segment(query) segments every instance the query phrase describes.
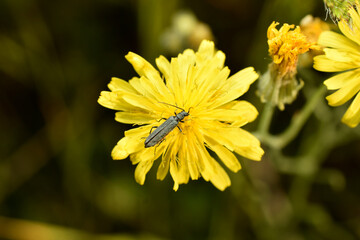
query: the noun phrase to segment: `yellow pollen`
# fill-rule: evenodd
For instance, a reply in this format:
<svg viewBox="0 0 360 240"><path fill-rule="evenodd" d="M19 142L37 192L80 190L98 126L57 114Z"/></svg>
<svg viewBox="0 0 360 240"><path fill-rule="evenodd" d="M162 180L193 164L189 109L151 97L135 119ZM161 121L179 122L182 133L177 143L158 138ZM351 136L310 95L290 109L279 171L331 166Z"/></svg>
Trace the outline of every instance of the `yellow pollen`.
<svg viewBox="0 0 360 240"><path fill-rule="evenodd" d="M280 73L283 74L294 69L296 69L296 65L298 60L298 56L310 50L319 48L313 43L309 42L304 34L302 34L299 26L285 24L277 31L276 26L280 23L274 22L269 26L267 34L269 49L269 53L273 60L273 62L279 66Z"/></svg>

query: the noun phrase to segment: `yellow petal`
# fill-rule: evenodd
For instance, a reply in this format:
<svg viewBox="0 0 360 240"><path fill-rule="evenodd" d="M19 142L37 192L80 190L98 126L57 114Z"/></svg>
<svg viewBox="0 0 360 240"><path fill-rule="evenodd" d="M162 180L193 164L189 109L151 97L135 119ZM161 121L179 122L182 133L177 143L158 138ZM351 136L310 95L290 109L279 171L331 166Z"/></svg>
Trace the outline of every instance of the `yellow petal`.
<svg viewBox="0 0 360 240"><path fill-rule="evenodd" d="M124 138L121 139L113 149L111 154L113 159L116 160L121 160L127 158L129 154L127 151L127 149L125 147L128 142L129 142L129 138L124 137ZM135 150L140 150L141 148L141 146L139 145L133 148L137 149ZM136 145L132 144L130 145L134 146Z"/></svg>
<svg viewBox="0 0 360 240"><path fill-rule="evenodd" d="M140 161L140 162L137 166L135 172L135 179L138 184L143 185L145 181L146 175L149 171L151 168L153 164L153 160L150 160L146 161Z"/></svg>
<svg viewBox="0 0 360 240"><path fill-rule="evenodd" d="M335 72L344 71L358 67L357 63L353 62L354 61L348 62L341 62L335 61L330 59L324 55L320 55L315 57L314 58L314 65L313 67L317 70L327 72Z"/></svg>
<svg viewBox="0 0 360 240"><path fill-rule="evenodd" d="M135 70L140 76L144 76L145 77L153 84L154 88L157 88L158 92L159 92L165 95L165 97L171 97L168 92L168 90L165 85L158 71L148 62L140 56L134 53L130 52L126 55L126 58L133 66Z"/></svg>
<svg viewBox="0 0 360 240"><path fill-rule="evenodd" d="M116 93L107 91L102 91L100 96L98 100L98 103L103 106L111 109L118 110L127 111L139 109L139 108L136 107L123 100L120 95Z"/></svg>
<svg viewBox="0 0 360 240"><path fill-rule="evenodd" d="M243 117L243 121L237 121L232 124L232 126L236 127L234 126L240 127L246 124L247 123L254 121L258 115L258 112L256 108L250 103L246 101L234 101L232 102L233 106L229 108L231 109L235 109L242 112Z"/></svg>
<svg viewBox="0 0 360 240"><path fill-rule="evenodd" d="M227 174L217 161L216 161L210 156L203 143L204 141L203 137L200 132L194 131L195 136L200 144L195 148L199 157L204 163L204 169L200 169L201 174L206 181L211 181L215 187L222 191L231 184L230 180Z"/></svg>
<svg viewBox="0 0 360 240"><path fill-rule="evenodd" d="M138 55L132 52L129 52L125 57L133 66L135 70L139 75L140 76L144 76L154 82L154 84L157 83L159 84L163 83L163 82L158 71L148 62L145 59Z"/></svg>
<svg viewBox="0 0 360 240"><path fill-rule="evenodd" d="M250 146L248 147L239 147L235 148L235 152L240 155L246 158L257 161L260 161L264 153L264 150L259 146Z"/></svg>
<svg viewBox="0 0 360 240"><path fill-rule="evenodd" d="M321 34L317 43L326 47L329 47L337 49L341 49L346 50L350 52L359 52L360 50L360 46L358 45L354 42L342 35L341 34L330 31L325 31L321 33Z"/></svg>
<svg viewBox="0 0 360 240"><path fill-rule="evenodd" d="M168 139L166 143L162 143L165 145L166 145L164 152L164 153L162 156L162 160L158 168L157 173L157 179L162 180L165 178L168 172L171 160L174 158L174 153L176 156L176 153L174 149L174 142L170 140L172 140L173 139Z"/></svg>
<svg viewBox="0 0 360 240"><path fill-rule="evenodd" d="M150 113L140 112L116 112L115 116L115 120L122 123L131 124L147 124L151 123L157 118L156 116L152 116Z"/></svg>
<svg viewBox="0 0 360 240"><path fill-rule="evenodd" d="M350 127L354 128L355 127L359 124L360 120L360 95L358 92L354 100L346 112L342 119L342 122L346 124Z"/></svg>
<svg viewBox="0 0 360 240"><path fill-rule="evenodd" d="M191 179L195 180L195 179L199 179L200 175L199 169L204 169L205 167L203 162L197 154L196 147L197 149L196 140L193 135L194 134L188 134L187 141L182 142L184 143L183 149L187 149L186 153L187 163Z"/></svg>
<svg viewBox="0 0 360 240"><path fill-rule="evenodd" d="M166 78L166 85L172 93L173 93L175 102L180 104L183 105L184 101L184 96L182 92L182 88L180 86L180 82L179 77L177 73L181 70L179 70L178 58L173 58L171 61L171 66L170 76L167 80Z"/></svg>
<svg viewBox="0 0 360 240"><path fill-rule="evenodd" d="M203 40L200 45L198 51L194 54L196 54L196 63L200 66L207 62L206 61L214 56L214 53L215 49L213 41Z"/></svg>
<svg viewBox="0 0 360 240"><path fill-rule="evenodd" d="M203 129L203 134L212 139L216 141L221 145L226 146L230 151L234 151L239 154L247 158L254 160L260 160L264 152L261 148L259 140L250 133L240 128L222 127L224 128L210 129Z"/></svg>
<svg viewBox="0 0 360 240"><path fill-rule="evenodd" d="M147 125L149 126L145 126L131 129L127 131L125 131L125 137L120 140L117 144L112 151L112 158L115 160L120 160L125 158L130 154L137 152L143 149L144 147L145 136L147 136L148 135L150 131L151 125Z"/></svg>
<svg viewBox="0 0 360 240"><path fill-rule="evenodd" d="M258 74L256 73L252 67L247 67L249 68L244 69L233 75L227 80L223 87L224 89L228 90L227 92L222 95L224 96L220 96L216 99L214 101L210 106L210 107L215 108L219 106L223 105L233 100L234 100L242 95L247 91L252 83L258 78Z"/></svg>
<svg viewBox="0 0 360 240"><path fill-rule="evenodd" d="M142 142L140 137L140 139L127 137L125 137L121 139L113 149L111 154L113 159L116 160L120 160L124 159L130 154L138 151L144 148L144 143L142 139Z"/></svg>
<svg viewBox="0 0 360 240"><path fill-rule="evenodd" d="M148 84L149 82L149 80L142 76L141 78L134 78L129 81L129 84L135 89L142 95L153 99L157 101L158 101L156 98L158 94L152 87L154 87L150 84Z"/></svg>
<svg viewBox="0 0 360 240"><path fill-rule="evenodd" d="M214 186L218 188L219 190L223 191L232 184L228 175L225 171L220 165L219 163L212 158L209 158L209 161L213 161L216 167L210 177L210 180Z"/></svg>
<svg viewBox="0 0 360 240"><path fill-rule="evenodd" d="M156 59L156 64L160 71L162 73L165 78L165 79L169 79L170 77L171 66L169 61L163 56L162 55Z"/></svg>
<svg viewBox="0 0 360 240"><path fill-rule="evenodd" d="M236 124L241 125L243 125L255 119L258 113L255 107L249 103L245 101L238 101L237 104L233 104L232 108L226 109L227 108L208 109L208 110L197 113L196 116L197 117L203 120L212 120L228 122L232 123L236 122Z"/></svg>
<svg viewBox="0 0 360 240"><path fill-rule="evenodd" d="M331 90L335 90L343 87L349 83L354 77L359 76L360 76L360 70L351 70L353 71L349 71L337 74L334 76L324 81L324 83L330 91Z"/></svg>
<svg viewBox="0 0 360 240"><path fill-rule="evenodd" d="M163 152L163 146L160 145L160 146L152 148L144 148L139 151L134 153L130 155L130 159L133 164L136 164L142 161L154 161L158 159Z"/></svg>
<svg viewBox="0 0 360 240"><path fill-rule="evenodd" d="M348 62L352 63L354 67L359 67L359 63L358 62L360 59L360 55L356 52L352 52L345 50L341 49L337 49L325 48L324 51L327 58L334 61L342 63L343 62Z"/></svg>
<svg viewBox="0 0 360 240"><path fill-rule="evenodd" d="M198 117L202 119L203 120L213 120L229 122L240 121L244 121L244 119L243 112L233 109L213 109L211 110L206 111L208 112L203 111L203 112L197 114L196 117Z"/></svg>
<svg viewBox="0 0 360 240"><path fill-rule="evenodd" d="M161 112L163 110L163 106L154 100L150 98L136 94L129 93L125 92L113 92L115 93L122 99L129 104L145 110L151 112L157 111Z"/></svg>
<svg viewBox="0 0 360 240"><path fill-rule="evenodd" d="M193 84L196 86L196 89L193 89L188 100L190 102L190 106L206 107L214 101L211 99L218 97L219 94L224 94L225 90L221 88L227 79L230 73L230 71L227 67L220 70L216 67L217 63L216 61L211 61L207 65L200 69L198 71L194 77L197 81Z"/></svg>
<svg viewBox="0 0 360 240"><path fill-rule="evenodd" d="M343 104L352 98L360 89L360 76L355 77L357 78L352 78L347 84L340 89L334 93L326 97L326 98L328 101L329 105L334 106L339 106Z"/></svg>
<svg viewBox="0 0 360 240"><path fill-rule="evenodd" d="M217 143L216 140L209 138L205 138L206 143L210 149L216 153L221 160L228 168L234 172L236 172L241 169L241 166L238 160L233 153L223 146Z"/></svg>
<svg viewBox="0 0 360 240"><path fill-rule="evenodd" d="M205 148L198 148L199 152L199 154L202 158L204 162L205 166L205 168L201 173L201 174L206 181L211 181L213 185L222 191L226 188L231 185L231 182L227 174L217 161L216 161L210 156Z"/></svg>
<svg viewBox="0 0 360 240"><path fill-rule="evenodd" d="M128 82L123 80L119 78L113 77L108 85L109 89L112 91L122 91L129 92L137 94L138 93Z"/></svg>
<svg viewBox="0 0 360 240"><path fill-rule="evenodd" d="M188 170L186 161L187 161L186 157L186 153L184 148L180 148L178 152L178 156L174 158L170 162L170 173L175 182L174 187L175 192L177 189L179 184L184 184L188 183L189 179L189 170Z"/></svg>

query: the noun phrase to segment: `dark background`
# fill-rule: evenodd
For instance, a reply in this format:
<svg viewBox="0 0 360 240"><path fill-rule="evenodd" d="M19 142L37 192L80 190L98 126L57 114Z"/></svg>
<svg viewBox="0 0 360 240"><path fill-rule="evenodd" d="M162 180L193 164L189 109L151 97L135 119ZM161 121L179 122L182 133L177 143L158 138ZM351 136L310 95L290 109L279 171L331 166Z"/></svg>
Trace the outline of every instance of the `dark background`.
<svg viewBox="0 0 360 240"><path fill-rule="evenodd" d="M218 49L222 50L227 56L226 64L234 73L247 66L254 66L257 71L264 72L271 60L267 52L266 31L271 22L298 24L305 15L311 14L325 20L325 9L322 1L306 0L203 0L199 1L153 0L92 0L88 1L76 0L0 0L0 239L265 239L360 239L360 188L359 133L338 123L336 129L343 128L347 135L330 147L312 172L299 173L283 170L276 160L276 155L266 154L260 163L240 158L243 168L238 174L228 171L233 185L223 192L201 179L181 186L177 192L172 191L172 180L169 175L164 181L157 181L154 168L148 175L144 186L137 185L133 177L135 168L129 160L113 161L110 154L117 141L123 137L124 130L132 127L114 121L115 111L104 108L96 102L101 90L105 90L112 76L129 79L137 74L123 56L129 51L137 52L153 64L160 54L171 57L160 45L159 37L170 25L173 14L180 10L188 10L211 28ZM272 131L280 132L307 99L301 93L299 100L285 112L275 114ZM311 129L319 126L315 117L310 118L306 128L285 153L294 159L301 154L300 142L313 137ZM301 77L316 76L308 86L319 87L326 76L308 68ZM255 96L256 83L245 96L261 111L262 105ZM329 108L322 104L336 114L332 122L339 122L345 108ZM248 125L247 130L256 130L256 122Z"/></svg>

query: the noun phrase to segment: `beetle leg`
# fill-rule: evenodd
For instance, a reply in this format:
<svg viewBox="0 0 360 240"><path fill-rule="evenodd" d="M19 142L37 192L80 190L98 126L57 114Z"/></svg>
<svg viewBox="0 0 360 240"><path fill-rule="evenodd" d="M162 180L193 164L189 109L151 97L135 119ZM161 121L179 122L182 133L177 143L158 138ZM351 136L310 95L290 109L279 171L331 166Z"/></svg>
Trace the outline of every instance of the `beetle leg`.
<svg viewBox="0 0 360 240"><path fill-rule="evenodd" d="M153 129L159 127L157 126L152 126L150 130L150 133L148 134L151 134Z"/></svg>

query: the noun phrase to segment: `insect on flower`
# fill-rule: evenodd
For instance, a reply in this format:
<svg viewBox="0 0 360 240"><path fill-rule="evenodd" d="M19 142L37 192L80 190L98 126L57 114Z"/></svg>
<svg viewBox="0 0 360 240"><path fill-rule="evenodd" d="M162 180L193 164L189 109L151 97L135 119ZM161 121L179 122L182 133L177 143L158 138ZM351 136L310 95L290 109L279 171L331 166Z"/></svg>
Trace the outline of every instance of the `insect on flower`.
<svg viewBox="0 0 360 240"><path fill-rule="evenodd" d="M178 123L182 121L186 116L189 116L189 112L187 112L183 109L176 106L170 104L164 103L165 104L175 107L182 110L180 113L176 114L176 111L174 116L171 116L163 123L158 127L157 127L155 131L151 132L149 136L146 138L145 143L145 148L152 147L159 143L161 143L168 134L176 127L178 127L181 132L180 126L179 128Z"/></svg>
<svg viewBox="0 0 360 240"><path fill-rule="evenodd" d="M216 50L213 42L204 40L197 51L189 49L168 61L163 55L156 59L157 70L150 63L140 56L132 52L127 53L126 58L132 65L139 76L134 77L128 81L113 77L108 86L111 91L102 91L98 101L103 106L116 110L115 120L122 123L140 125L125 132L112 151L111 155L114 160L119 160L129 158L132 163L137 165L135 171L135 179L142 186L145 182L146 176L157 160L160 163L157 168L156 179L163 180L169 172L174 181L173 190L178 190L180 184L185 184L192 180L196 180L201 177L206 181L213 183L219 190L223 190L231 184L230 178L219 162L220 161L234 173L242 168L235 154L254 160L260 160L264 152L257 138L241 127L255 120L258 114L256 108L249 102L237 99L244 94L259 76L252 67L245 68L230 76L230 69L224 65L225 55L222 51Z"/></svg>

